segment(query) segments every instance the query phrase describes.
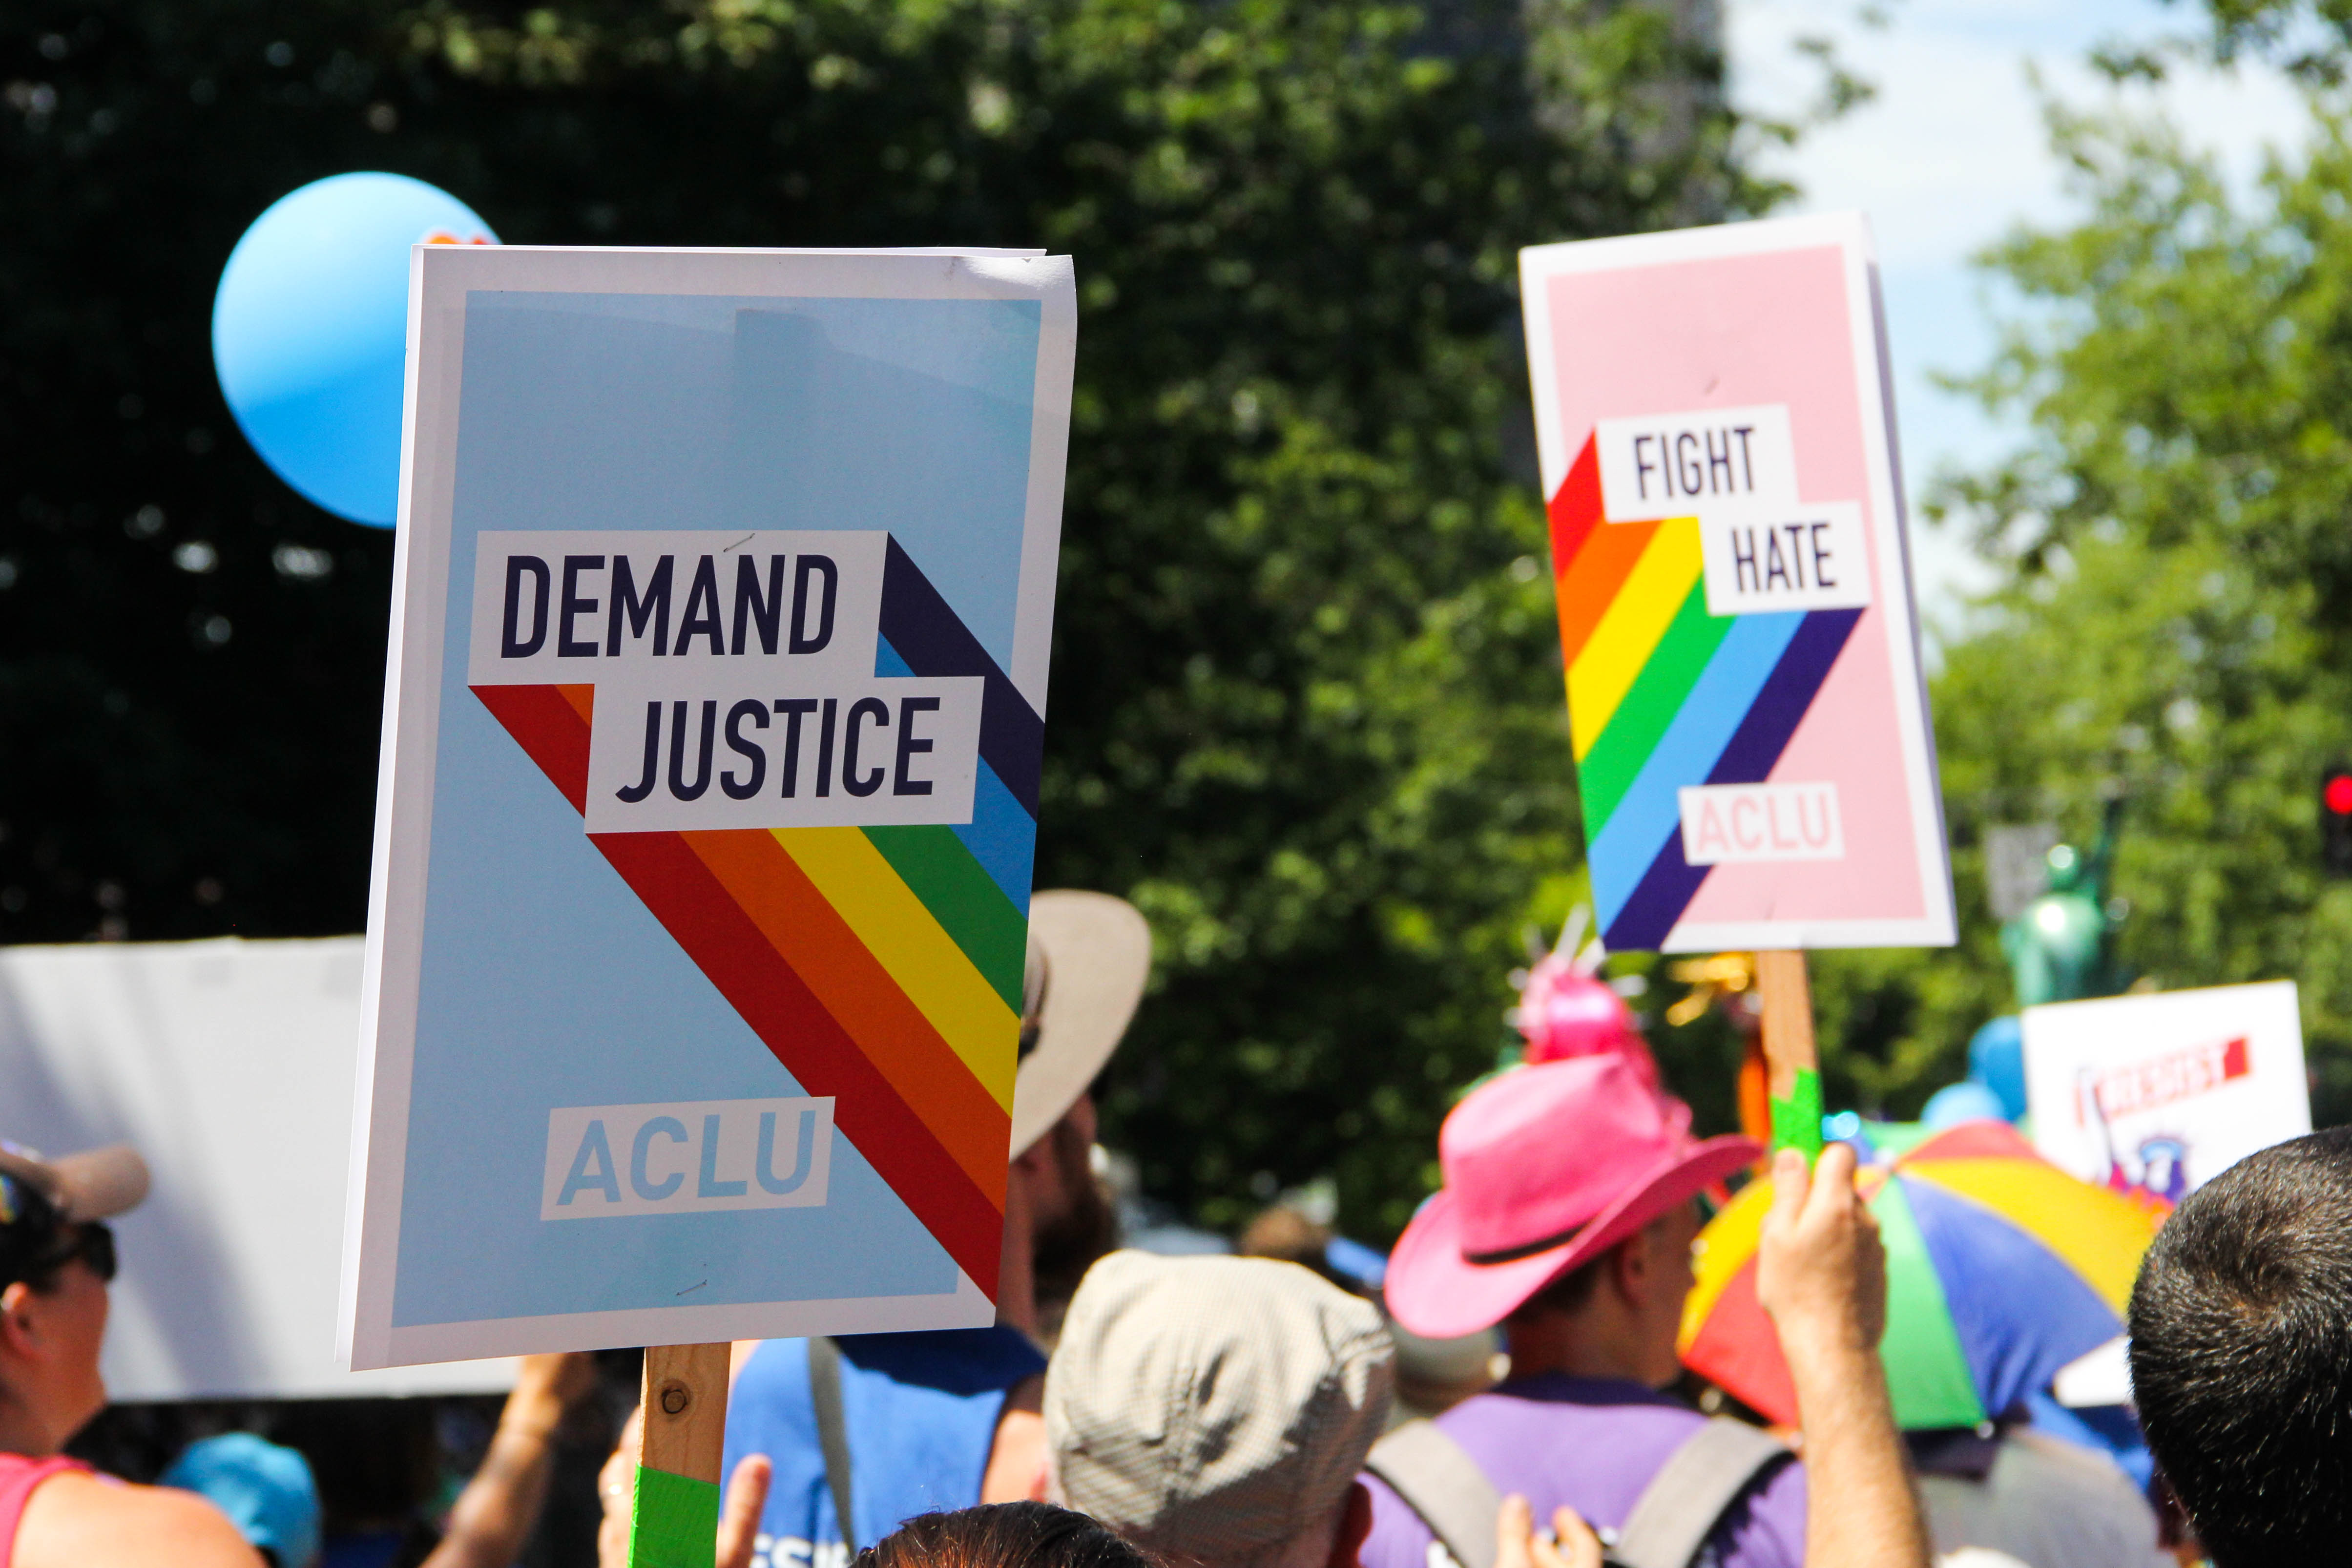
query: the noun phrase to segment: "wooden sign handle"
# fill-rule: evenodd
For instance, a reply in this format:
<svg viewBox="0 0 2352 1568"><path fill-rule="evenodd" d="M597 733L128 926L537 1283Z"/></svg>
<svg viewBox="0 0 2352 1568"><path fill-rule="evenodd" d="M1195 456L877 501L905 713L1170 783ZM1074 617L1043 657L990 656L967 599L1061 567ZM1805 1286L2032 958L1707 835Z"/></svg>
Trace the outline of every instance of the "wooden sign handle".
<svg viewBox="0 0 2352 1568"><path fill-rule="evenodd" d="M730 1370L730 1344L723 1342L646 1348L642 1385L643 1438L635 1484L628 1561L632 1568L714 1568Z"/></svg>
<svg viewBox="0 0 2352 1568"><path fill-rule="evenodd" d="M1806 962L1802 951L1773 951L1756 953L1773 1148L1796 1147L1810 1159L1822 1150L1822 1098L1818 1072L1813 1015Z"/></svg>

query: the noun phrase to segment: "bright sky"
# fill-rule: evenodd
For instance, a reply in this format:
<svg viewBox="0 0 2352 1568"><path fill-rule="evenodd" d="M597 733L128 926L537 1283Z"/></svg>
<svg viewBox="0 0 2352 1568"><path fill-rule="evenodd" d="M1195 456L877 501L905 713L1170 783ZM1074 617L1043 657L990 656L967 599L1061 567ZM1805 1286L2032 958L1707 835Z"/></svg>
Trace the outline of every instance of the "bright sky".
<svg viewBox="0 0 2352 1568"><path fill-rule="evenodd" d="M2071 212L2028 72L2078 109L2113 101L2116 92L2084 63L2090 48L2105 40L2149 41L2196 26L2200 7L2146 0L1886 0L1888 26L1875 29L1860 21L1858 0L1727 0L1734 100L1749 109L1786 114L1818 89L1819 68L1791 50L1791 40L1811 34L1832 37L1846 66L1878 88L1877 99L1766 163L1803 189L1791 212L1862 208L1873 222L1886 299L1904 467L1914 506L1914 557L1923 610L1930 623L1954 624L1965 595L1990 584L1991 575L1951 532L1925 525L1916 503L1938 468L1984 467L2022 439L2021 426L1990 423L1973 404L1933 386L1931 371L1972 372L1991 356L1995 307L1968 258L2016 224L2062 224ZM2272 70L2243 67L2232 73L2178 73L2161 88L2129 90L2127 103L2165 108L2193 143L2218 150L2235 178L2251 178L2266 144L2296 144L2306 113L2294 86Z"/></svg>

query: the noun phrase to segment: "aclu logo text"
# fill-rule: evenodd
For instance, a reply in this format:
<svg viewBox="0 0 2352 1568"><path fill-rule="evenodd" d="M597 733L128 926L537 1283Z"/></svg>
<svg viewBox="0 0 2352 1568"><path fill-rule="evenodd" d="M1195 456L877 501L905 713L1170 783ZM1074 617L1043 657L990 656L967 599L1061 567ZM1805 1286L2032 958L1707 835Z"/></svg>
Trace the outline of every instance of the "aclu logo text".
<svg viewBox="0 0 2352 1568"><path fill-rule="evenodd" d="M1688 865L1843 859L1845 852L1836 784L1820 782L1696 786L1681 788L1679 797L1684 857Z"/></svg>
<svg viewBox="0 0 2352 1568"><path fill-rule="evenodd" d="M821 1206L825 1203L835 1100L826 1097L558 1108L550 1112L541 1212L542 1220L611 1217L790 1206Z"/></svg>

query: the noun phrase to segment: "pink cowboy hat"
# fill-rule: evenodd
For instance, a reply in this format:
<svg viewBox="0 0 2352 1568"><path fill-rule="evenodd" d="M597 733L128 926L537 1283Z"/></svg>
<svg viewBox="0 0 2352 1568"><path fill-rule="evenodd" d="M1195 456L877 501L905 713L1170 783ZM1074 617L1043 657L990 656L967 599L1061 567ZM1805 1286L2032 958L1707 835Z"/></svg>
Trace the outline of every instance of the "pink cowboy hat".
<svg viewBox="0 0 2352 1568"><path fill-rule="evenodd" d="M1664 1098L1650 1090L1624 1058L1613 1055L1582 1057L1521 1068L1477 1089L1448 1116L1439 1136L1444 1185L1416 1214L1391 1254L1384 1290L1389 1309L1404 1329L1429 1338L1451 1338L1493 1327L1551 1281L1602 1253L1706 1187L1756 1161L1764 1152L1755 1141L1736 1135L1693 1142Z"/></svg>

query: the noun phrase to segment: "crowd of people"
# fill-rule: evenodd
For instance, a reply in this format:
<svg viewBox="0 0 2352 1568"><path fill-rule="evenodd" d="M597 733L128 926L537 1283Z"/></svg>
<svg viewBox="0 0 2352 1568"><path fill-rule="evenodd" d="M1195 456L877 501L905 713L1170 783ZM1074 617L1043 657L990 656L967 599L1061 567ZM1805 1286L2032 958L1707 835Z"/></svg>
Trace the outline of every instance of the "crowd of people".
<svg viewBox="0 0 2352 1568"><path fill-rule="evenodd" d="M1765 1158L1746 1137L1691 1138L1688 1112L1635 1063L1608 1052L1517 1068L1468 1094L1444 1121L1438 1152L1442 1179L1370 1289L1290 1240L1256 1248L1290 1257L1172 1257L1120 1248L1094 1168L1092 1087L1143 995L1151 944L1140 915L1104 894L1045 893L1036 897L1024 1008L998 1324L982 1330L751 1342L735 1346L716 1556L722 1568L2138 1568L2168 1562L2151 1508L2122 1473L2085 1452L2041 1464L2024 1506L1991 1507L2002 1443L1978 1472L1924 1465L1897 1427L1878 1348L1886 1316L1886 1260L1847 1144L1772 1157L1755 1285L1793 1383L1799 1422L1785 1431L1690 1404L1676 1350L1706 1195ZM2201 1553L2221 1568L2285 1568L2339 1560L2352 1480L2352 1130L2338 1129L2252 1155L2189 1197L2164 1226L2140 1273L2130 1312L2133 1388L2148 1444ZM116 1255L107 1222L144 1195L145 1169L123 1148L47 1160L0 1144L0 1568L126 1568L144 1564L309 1568L318 1528L286 1508L288 1452L235 1435L197 1446L153 1488L108 1479L63 1451L106 1400L98 1365ZM515 1561L547 1489L551 1434L593 1375L583 1356L529 1357L485 1457L425 1561L435 1568L500 1568ZM1467 1372L1400 1391L1399 1350L1490 1336L1508 1367L1498 1382ZM627 1563L635 1428L605 1466L603 1563Z"/></svg>

